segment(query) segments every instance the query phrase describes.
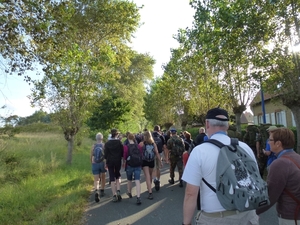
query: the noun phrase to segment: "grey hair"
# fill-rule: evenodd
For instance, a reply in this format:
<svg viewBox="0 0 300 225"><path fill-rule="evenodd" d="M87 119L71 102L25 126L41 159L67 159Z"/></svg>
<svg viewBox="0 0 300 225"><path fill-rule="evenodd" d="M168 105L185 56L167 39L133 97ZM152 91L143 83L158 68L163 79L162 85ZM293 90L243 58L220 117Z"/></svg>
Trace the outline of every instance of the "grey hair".
<svg viewBox="0 0 300 225"><path fill-rule="evenodd" d="M229 122L227 121L222 121L214 119L206 119L210 124L210 126L215 127L227 127L225 128L229 127Z"/></svg>
<svg viewBox="0 0 300 225"><path fill-rule="evenodd" d="M97 133L96 136L96 140L99 141L103 139L103 135L101 133Z"/></svg>

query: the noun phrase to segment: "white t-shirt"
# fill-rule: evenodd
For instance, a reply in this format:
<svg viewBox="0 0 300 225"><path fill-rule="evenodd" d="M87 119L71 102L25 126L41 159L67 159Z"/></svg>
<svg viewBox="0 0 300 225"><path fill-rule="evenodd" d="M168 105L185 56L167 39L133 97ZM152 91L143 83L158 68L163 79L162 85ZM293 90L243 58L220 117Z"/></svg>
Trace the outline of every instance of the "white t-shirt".
<svg viewBox="0 0 300 225"><path fill-rule="evenodd" d="M200 186L201 204L201 210L208 213L224 211L227 210L223 208L218 199L216 193L211 190L202 180L203 177L212 187L216 188L216 170L218 155L220 149L216 146L210 143L203 143L203 144L196 146L193 150L190 155L182 177L182 179L188 183L196 186ZM210 139L215 139L221 142L226 145L230 145L230 138L226 135L222 133L216 133L211 136ZM254 160L255 158L252 149L248 145L243 142L239 142L239 144Z"/></svg>

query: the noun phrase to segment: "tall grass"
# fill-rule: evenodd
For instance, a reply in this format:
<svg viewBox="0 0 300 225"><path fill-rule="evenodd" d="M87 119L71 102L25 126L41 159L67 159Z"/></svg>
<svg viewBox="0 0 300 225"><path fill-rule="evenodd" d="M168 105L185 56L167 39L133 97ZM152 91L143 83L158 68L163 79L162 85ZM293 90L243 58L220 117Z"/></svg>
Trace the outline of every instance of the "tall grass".
<svg viewBox="0 0 300 225"><path fill-rule="evenodd" d="M63 134L47 133L31 134L30 133L17 135L14 139L0 139L0 225L13 224L31 225L50 224L57 225L80 224L82 220L82 216L93 182L90 169L89 156L92 140L84 139L81 147L77 147L73 154L73 161L72 165L66 165L67 143L63 138Z"/></svg>

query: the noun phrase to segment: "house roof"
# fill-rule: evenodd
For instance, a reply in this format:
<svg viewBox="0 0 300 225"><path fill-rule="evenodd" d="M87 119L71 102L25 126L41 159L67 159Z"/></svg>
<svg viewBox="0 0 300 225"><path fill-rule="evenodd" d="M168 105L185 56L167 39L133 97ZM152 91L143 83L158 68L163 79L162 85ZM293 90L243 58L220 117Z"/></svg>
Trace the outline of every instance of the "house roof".
<svg viewBox="0 0 300 225"><path fill-rule="evenodd" d="M244 112L241 116L241 120L240 118L241 121L239 121L243 124L247 124L248 122L248 118L247 120L246 116Z"/></svg>
<svg viewBox="0 0 300 225"><path fill-rule="evenodd" d="M261 103L261 90L259 90L255 96L250 104L250 106L253 106ZM275 96L264 92L263 95L264 93L264 101L269 100L273 97Z"/></svg>

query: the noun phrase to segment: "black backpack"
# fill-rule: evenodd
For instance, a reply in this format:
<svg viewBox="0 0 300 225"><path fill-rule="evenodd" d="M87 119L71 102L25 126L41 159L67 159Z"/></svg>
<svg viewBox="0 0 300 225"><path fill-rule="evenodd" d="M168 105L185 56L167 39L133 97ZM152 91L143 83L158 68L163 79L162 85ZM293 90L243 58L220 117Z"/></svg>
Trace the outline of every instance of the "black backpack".
<svg viewBox="0 0 300 225"><path fill-rule="evenodd" d="M156 132L154 133L152 134L154 135L152 135L155 142L157 146L158 152L161 153L162 153L163 149L163 142L161 136L161 135Z"/></svg>
<svg viewBox="0 0 300 225"><path fill-rule="evenodd" d="M137 144L133 143L135 144L128 144L128 151L127 164L132 167L138 167L142 165L142 156Z"/></svg>

